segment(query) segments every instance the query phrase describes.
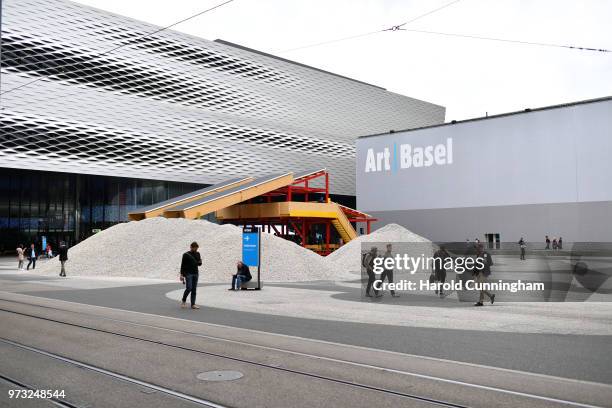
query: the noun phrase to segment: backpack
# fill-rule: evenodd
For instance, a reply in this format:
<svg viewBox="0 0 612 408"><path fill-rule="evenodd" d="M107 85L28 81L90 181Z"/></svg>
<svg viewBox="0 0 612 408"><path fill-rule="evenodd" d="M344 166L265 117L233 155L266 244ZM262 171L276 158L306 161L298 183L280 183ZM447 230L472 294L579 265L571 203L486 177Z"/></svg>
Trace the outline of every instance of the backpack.
<svg viewBox="0 0 612 408"><path fill-rule="evenodd" d="M366 268L368 267L367 262L368 256L369 254L370 253L366 252L362 254L361 265Z"/></svg>

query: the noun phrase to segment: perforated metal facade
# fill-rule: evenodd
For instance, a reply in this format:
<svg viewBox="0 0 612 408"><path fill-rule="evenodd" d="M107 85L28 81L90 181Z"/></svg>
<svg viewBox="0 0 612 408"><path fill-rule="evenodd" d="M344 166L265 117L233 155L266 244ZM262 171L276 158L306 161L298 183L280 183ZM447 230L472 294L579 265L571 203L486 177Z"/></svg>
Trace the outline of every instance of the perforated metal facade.
<svg viewBox="0 0 612 408"><path fill-rule="evenodd" d="M21 168L211 184L231 176L258 175L326 166L332 174L332 193L355 195L355 137L362 135L441 123L444 119L444 108L387 91L381 88L222 42L210 41L173 31L165 31L142 38L145 34L157 30L155 26L63 0L3 0L1 74L2 92L37 78L43 79L1 97L0 167ZM119 46L124 46L106 55L102 53Z"/></svg>

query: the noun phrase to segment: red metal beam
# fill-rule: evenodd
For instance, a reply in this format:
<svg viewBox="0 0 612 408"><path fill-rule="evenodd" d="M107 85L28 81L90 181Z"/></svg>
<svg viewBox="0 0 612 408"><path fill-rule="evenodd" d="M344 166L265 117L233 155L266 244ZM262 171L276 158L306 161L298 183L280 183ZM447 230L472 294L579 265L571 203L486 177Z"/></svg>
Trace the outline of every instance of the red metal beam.
<svg viewBox="0 0 612 408"><path fill-rule="evenodd" d="M328 255L330 251L329 250L331 230L330 225L331 227L331 221L329 221L325 223L326 227L326 233L325 250Z"/></svg>

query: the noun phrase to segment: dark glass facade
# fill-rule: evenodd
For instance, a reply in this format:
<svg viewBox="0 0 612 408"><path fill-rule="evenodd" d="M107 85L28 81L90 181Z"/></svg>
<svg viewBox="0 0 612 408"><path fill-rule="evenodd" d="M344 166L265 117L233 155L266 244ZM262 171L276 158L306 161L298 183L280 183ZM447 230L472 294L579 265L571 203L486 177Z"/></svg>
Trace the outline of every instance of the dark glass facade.
<svg viewBox="0 0 612 408"><path fill-rule="evenodd" d="M0 168L0 253L13 251L18 244L41 243L43 235L54 248L61 239L72 245L90 236L98 229L102 229L127 220L127 214L134 209L168 199L204 187L200 184L101 176Z"/></svg>

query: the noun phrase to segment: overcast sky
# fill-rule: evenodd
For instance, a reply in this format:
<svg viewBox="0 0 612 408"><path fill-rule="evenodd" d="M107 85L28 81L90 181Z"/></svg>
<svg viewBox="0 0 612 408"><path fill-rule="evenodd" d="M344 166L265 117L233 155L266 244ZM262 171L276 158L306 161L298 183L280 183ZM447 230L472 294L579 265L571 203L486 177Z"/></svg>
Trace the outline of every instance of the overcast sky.
<svg viewBox="0 0 612 408"><path fill-rule="evenodd" d="M177 26L176 30L212 40L219 38L384 87L391 91L446 106L448 121L537 107L612 95L612 53L601 53L503 43L406 32L385 32L346 41L288 52L292 48L378 30L401 23L450 2L450 0L235 0L223 7ZM612 0L461 0L455 4L410 24L405 28L550 43L612 49ZM168 25L217 4L223 0L77 0L81 3L162 26Z"/></svg>

